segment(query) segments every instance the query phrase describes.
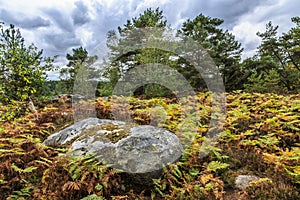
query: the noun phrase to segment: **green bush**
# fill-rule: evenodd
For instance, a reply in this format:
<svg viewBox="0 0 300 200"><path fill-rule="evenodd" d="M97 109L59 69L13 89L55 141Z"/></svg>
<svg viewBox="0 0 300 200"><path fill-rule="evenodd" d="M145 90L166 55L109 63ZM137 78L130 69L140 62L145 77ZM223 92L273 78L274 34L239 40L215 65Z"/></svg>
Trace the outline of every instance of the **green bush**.
<svg viewBox="0 0 300 200"><path fill-rule="evenodd" d="M0 92L0 98L3 103L8 104L14 100L19 101L23 101L28 100L29 97L34 95L39 96L45 95L46 79L46 71L51 69L52 65L51 64L52 60L49 58L43 58L42 55L43 51L38 49L37 47L32 44L28 46L25 45L25 41L21 34L19 29L17 29L12 25L8 26L10 27L6 29L0 25Z"/></svg>

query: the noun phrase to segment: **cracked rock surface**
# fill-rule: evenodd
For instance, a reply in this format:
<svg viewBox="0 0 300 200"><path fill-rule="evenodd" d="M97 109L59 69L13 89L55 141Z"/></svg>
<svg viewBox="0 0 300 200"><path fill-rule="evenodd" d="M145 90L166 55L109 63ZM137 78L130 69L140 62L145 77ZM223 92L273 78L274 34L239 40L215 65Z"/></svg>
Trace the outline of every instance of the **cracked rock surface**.
<svg viewBox="0 0 300 200"><path fill-rule="evenodd" d="M137 126L133 124L129 124L125 122L112 120L93 118L89 118L77 122L70 126L58 132L51 135L44 141L44 145L55 147L66 147L71 156L90 154L94 155L97 159L101 160L104 164L109 164L113 167L124 171L128 173L144 174L149 173L153 174L153 172L161 170L164 165L177 161L180 157L183 151L183 148L178 137L174 134L164 129L148 125Z"/></svg>

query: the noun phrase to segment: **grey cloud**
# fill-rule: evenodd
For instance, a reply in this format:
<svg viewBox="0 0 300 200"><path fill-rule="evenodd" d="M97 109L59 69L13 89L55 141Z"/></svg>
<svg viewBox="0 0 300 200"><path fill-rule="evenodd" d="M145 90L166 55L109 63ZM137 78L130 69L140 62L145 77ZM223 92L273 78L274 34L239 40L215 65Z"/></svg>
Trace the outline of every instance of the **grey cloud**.
<svg viewBox="0 0 300 200"><path fill-rule="evenodd" d="M78 0L75 4L76 8L74 9L72 13L72 17L74 25L82 25L90 21L91 20L89 16L89 15L88 11L89 12L88 8L83 2L79 1Z"/></svg>
<svg viewBox="0 0 300 200"><path fill-rule="evenodd" d="M291 18L295 16L299 16L299 12L300 2L299 0L290 0L288 3L284 4L280 3L272 5L271 7L266 7L261 9L264 9L264 12L257 12L255 16L251 20L255 23L265 23L265 25L268 21L272 21L274 25L279 25L279 32L283 31L287 31L291 26L294 26L292 22L291 23Z"/></svg>
<svg viewBox="0 0 300 200"><path fill-rule="evenodd" d="M243 39L239 42L241 42L242 46L244 49L244 53L247 54L249 53L247 52L251 52L255 50L256 52L258 45L259 47L260 42L259 40L247 41ZM254 56L252 55L251 55L249 56Z"/></svg>
<svg viewBox="0 0 300 200"><path fill-rule="evenodd" d="M43 18L39 17L35 18L27 19L26 18L20 22L15 25L17 25L21 27L22 28L28 29L32 29L42 27L46 27L50 26L50 21L48 20L44 20Z"/></svg>
<svg viewBox="0 0 300 200"><path fill-rule="evenodd" d="M246 42L242 42L243 45L244 43L245 49L256 49L258 47L259 43L259 39L257 40L253 40L249 42L244 41Z"/></svg>
<svg viewBox="0 0 300 200"><path fill-rule="evenodd" d="M151 5L153 8L160 7L167 19L169 24L175 29L179 29L183 22L189 19L193 19L201 13L207 16L220 18L224 20L223 28L231 31L244 20L254 25L263 24L271 20L274 24L287 30L291 27L290 17L299 15L300 0L294 0L285 1L277 0L267 0L263 1L259 0L209 0L187 0L157 1L137 0L127 0L113 1L114 3L107 4L97 0L91 1L87 4L81 0L75 1L75 8L70 12L58 7L39 8L40 16L36 13L34 17L28 17L36 11L18 9L19 13L9 8L4 7L4 4L0 4L0 21L7 23L12 23L22 28L27 29L42 27L47 25L47 29L42 29L34 30L34 43L43 47L48 55L58 55L65 57L67 51L73 48L81 45L89 51L98 47L105 39L108 31L113 29L116 30L118 26L123 26L127 20L137 16ZM253 32L242 31L239 37L246 52L253 51L257 46L259 41L253 38ZM79 38L79 35L82 30L89 31L89 40Z"/></svg>
<svg viewBox="0 0 300 200"><path fill-rule="evenodd" d="M112 9L106 9L100 4L96 2L93 5L93 6L97 15L94 20L90 21L88 26L93 28L91 29L92 35L92 39L86 44L84 44L88 51L96 51L96 49L99 44L103 44L103 42L106 38L108 31L113 30L117 30L117 26L122 26L126 23L127 19L131 19L133 16L129 17L128 12L129 14L129 12L128 8L125 8L121 5L116 6ZM118 13L119 9L123 9L123 13Z"/></svg>
<svg viewBox="0 0 300 200"><path fill-rule="evenodd" d="M58 33L56 34L46 34L42 37L44 37L44 41L49 44L49 48L54 52L60 52L59 55L61 55L61 53L66 51L70 48L78 46L82 45L81 44L80 40L72 33Z"/></svg>
<svg viewBox="0 0 300 200"><path fill-rule="evenodd" d="M0 21L3 21L9 24L13 24L21 28L28 29L32 29L41 27L45 27L50 26L50 21L43 18L39 16L35 17L24 17L24 14L22 13L17 13L13 15L5 10L1 8L0 13Z"/></svg>
<svg viewBox="0 0 300 200"><path fill-rule="evenodd" d="M68 15L64 15L61 11L55 8L42 8L43 12L48 15L49 18L52 19L55 24L59 26L59 28L65 31L69 32L73 32L74 30L73 23L72 25L71 20L69 16Z"/></svg>
<svg viewBox="0 0 300 200"><path fill-rule="evenodd" d="M169 1L162 5L158 5L155 7L160 7L164 12L164 13L167 18L169 24L173 25L174 28L179 28L185 20L190 19L194 19L198 14L202 13L207 16L215 18L220 18L224 20L223 28L231 29L235 25L240 17L252 11L256 8L261 5L266 5L274 2L274 0L267 0L263 1L257 0L225 0L227 1L213 0L208 1L206 0L188 0L184 1L178 0L172 0L174 1ZM138 5L140 13L148 7L144 7L141 9ZM134 4L139 4L139 1L134 1ZM181 23L178 23L178 20L181 20Z"/></svg>
<svg viewBox="0 0 300 200"><path fill-rule="evenodd" d="M224 26L228 28L226 29L231 29L238 21L239 18L244 15L252 11L259 6L262 5L270 4L270 2L275 3L277 3L276 2L269 0L264 1L256 0L229 0L223 1L215 0L207 1L203 0L199 2L201 3L195 3L195 1L193 2L197 5L191 6L193 12L200 12L198 11L204 12L202 13L211 17L215 17L220 18L224 20ZM186 11L190 13L190 10ZM184 15L186 14L185 12Z"/></svg>

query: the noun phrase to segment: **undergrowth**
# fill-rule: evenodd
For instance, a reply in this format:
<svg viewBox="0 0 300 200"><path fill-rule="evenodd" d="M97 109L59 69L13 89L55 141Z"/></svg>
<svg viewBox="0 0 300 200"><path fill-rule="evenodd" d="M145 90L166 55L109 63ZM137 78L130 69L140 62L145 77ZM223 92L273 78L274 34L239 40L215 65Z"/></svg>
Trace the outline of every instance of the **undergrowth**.
<svg viewBox="0 0 300 200"><path fill-rule="evenodd" d="M195 99L187 98L180 102L176 99L158 98L143 100L136 98L127 98L129 104L122 104L123 98L116 98L113 105L109 99L98 98L94 103L98 118L113 118L112 109L118 109L119 117L128 118L128 109L132 118L139 124L150 124L168 129L183 138L188 136L190 142L179 161L165 167L160 178L153 180L153 185L137 190L126 185L121 172L104 165L89 155L82 157L67 157L64 149L58 149L47 147L42 145L43 140L49 135L73 123L73 115L71 105L61 102L55 104L49 103L38 107L37 112L32 113L19 103L7 106L0 105L1 118L0 125L0 199L171 199L230 199L232 195L239 199L300 199L300 113L300 95L291 95L285 96L274 94L245 93L238 91L234 93L227 94L226 113L226 119L222 129L216 129L220 134L218 141L208 144L205 136L208 131L211 117L211 95L207 93L199 93ZM255 175L261 178L257 181L251 182L248 188L242 191L237 190L234 185L234 179L239 175ZM188 126L182 127L186 111L193 111L193 117L197 122L197 129L191 131ZM80 102L80 112L90 112L90 107L84 102Z"/></svg>

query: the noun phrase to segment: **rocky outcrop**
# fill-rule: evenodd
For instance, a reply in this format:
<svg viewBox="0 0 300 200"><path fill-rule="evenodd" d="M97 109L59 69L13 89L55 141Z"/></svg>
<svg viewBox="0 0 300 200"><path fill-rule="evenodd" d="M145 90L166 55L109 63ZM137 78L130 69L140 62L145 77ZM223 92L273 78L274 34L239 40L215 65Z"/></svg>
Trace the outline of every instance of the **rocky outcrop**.
<svg viewBox="0 0 300 200"><path fill-rule="evenodd" d="M153 172L161 170L164 165L175 162L180 158L183 148L178 137L174 134L164 129L148 125L138 126L121 121L109 120L94 118L89 118L84 120L80 121L69 127L51 135L44 141L44 145L55 147L66 147L71 155L77 155L92 154L105 164L110 164L112 167L120 169L128 173L141 174L149 174L153 177Z"/></svg>

